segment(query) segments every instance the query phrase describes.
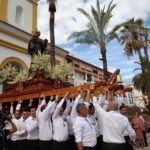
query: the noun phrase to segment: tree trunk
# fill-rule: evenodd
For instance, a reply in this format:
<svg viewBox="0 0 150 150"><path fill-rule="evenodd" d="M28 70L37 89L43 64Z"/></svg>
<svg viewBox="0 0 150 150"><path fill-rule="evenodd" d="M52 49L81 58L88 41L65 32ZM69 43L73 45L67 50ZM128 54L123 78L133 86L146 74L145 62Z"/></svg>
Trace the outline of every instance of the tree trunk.
<svg viewBox="0 0 150 150"><path fill-rule="evenodd" d="M101 52L100 50L102 57L103 64L104 78L107 82L108 80L108 75L107 64L106 51L105 43L101 43L100 46Z"/></svg>
<svg viewBox="0 0 150 150"><path fill-rule="evenodd" d="M141 66L143 76L144 75L144 71L145 73L143 66L143 58L140 50L137 50L138 55Z"/></svg>
<svg viewBox="0 0 150 150"><path fill-rule="evenodd" d="M55 34L54 30L55 16L56 8L54 3L53 3L49 5L50 17L50 53L51 61L50 59L51 63L51 64L52 69L55 65Z"/></svg>
<svg viewBox="0 0 150 150"><path fill-rule="evenodd" d="M144 54L147 59L149 59L148 52L148 40L146 35L144 41L145 39L144 43L145 41L144 50Z"/></svg>

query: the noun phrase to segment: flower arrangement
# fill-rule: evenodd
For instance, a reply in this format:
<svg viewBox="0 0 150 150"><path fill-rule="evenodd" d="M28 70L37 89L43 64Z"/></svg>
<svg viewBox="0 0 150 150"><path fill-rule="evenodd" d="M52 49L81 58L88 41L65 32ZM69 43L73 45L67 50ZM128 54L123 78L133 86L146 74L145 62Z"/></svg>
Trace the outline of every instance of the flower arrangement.
<svg viewBox="0 0 150 150"><path fill-rule="evenodd" d="M66 81L70 78L69 77L73 75L73 68L71 63L68 63L64 61L60 62L60 64L56 65L50 73L51 77L54 78L59 79L63 81L68 82Z"/></svg>
<svg viewBox="0 0 150 150"><path fill-rule="evenodd" d="M46 72L49 68L50 70L50 59L49 55L43 54L42 55L39 51L38 54L39 55L34 55L31 61L31 69L34 73L35 72L38 70L44 70Z"/></svg>
<svg viewBox="0 0 150 150"><path fill-rule="evenodd" d="M8 82L12 81L14 77L18 74L18 70L17 69L14 65L10 64L7 65L2 69L1 74L2 79L4 82Z"/></svg>

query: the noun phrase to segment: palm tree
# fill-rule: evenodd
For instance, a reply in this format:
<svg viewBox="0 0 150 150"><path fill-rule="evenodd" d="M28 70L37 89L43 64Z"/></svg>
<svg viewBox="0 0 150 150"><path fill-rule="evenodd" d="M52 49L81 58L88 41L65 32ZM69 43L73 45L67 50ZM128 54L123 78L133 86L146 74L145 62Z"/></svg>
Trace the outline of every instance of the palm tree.
<svg viewBox="0 0 150 150"><path fill-rule="evenodd" d="M88 20L88 22L86 26L86 29L78 32L74 32L70 35L68 39L75 39L75 42L78 43L94 44L99 46L101 55L102 56L104 75L104 79L107 80L108 80L107 60L106 55L106 47L108 43L116 37L115 31L114 30L107 32L109 22L112 17L112 12L116 5L111 3L113 3L113 1L110 2L107 8L105 6L102 8L100 8L99 0L97 0L97 6L95 9L92 5L91 8L91 15L85 10L81 8L78 8L78 11L82 13Z"/></svg>
<svg viewBox="0 0 150 150"><path fill-rule="evenodd" d="M55 65L55 38L54 25L55 19L56 5L56 1L58 0L48 0L49 5L50 19L50 48L51 62L51 67L53 68Z"/></svg>
<svg viewBox="0 0 150 150"><path fill-rule="evenodd" d="M125 54L130 58L131 57L135 54L138 54L139 60L141 65L142 65L143 57L145 56L148 60L148 51L147 53L148 47L148 32L147 28L144 28L144 21L142 19L138 19L136 20L133 18L123 23L119 26L120 28L122 27L124 28L120 30L120 40L122 45L124 45ZM142 56L142 49L144 49L144 56ZM143 68L142 70L144 71Z"/></svg>
<svg viewBox="0 0 150 150"><path fill-rule="evenodd" d="M143 94L147 96L148 100L149 107L150 105L150 63L149 58L148 60L146 56L145 58L144 56L143 61L142 68L141 68L142 67L136 69L137 70L141 69L139 70L141 70L143 68L144 69L144 73L141 73L143 72L136 74L138 75L135 75L132 81L134 85L135 89L136 89L140 91L142 91ZM139 65L141 66L140 62Z"/></svg>

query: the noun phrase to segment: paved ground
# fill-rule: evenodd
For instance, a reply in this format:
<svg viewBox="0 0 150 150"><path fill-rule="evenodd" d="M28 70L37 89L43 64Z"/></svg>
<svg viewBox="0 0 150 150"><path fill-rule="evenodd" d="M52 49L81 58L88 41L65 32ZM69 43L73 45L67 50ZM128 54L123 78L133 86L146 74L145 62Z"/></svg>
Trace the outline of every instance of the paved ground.
<svg viewBox="0 0 150 150"><path fill-rule="evenodd" d="M150 150L150 132L148 135L147 133L147 138L149 146L148 147L144 147L143 149L140 148L135 150Z"/></svg>

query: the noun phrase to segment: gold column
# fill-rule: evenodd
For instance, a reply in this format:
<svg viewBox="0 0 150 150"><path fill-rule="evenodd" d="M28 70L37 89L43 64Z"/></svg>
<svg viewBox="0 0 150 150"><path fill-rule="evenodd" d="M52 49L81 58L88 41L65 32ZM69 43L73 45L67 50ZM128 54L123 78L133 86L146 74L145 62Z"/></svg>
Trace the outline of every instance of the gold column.
<svg viewBox="0 0 150 150"><path fill-rule="evenodd" d="M34 0L26 0L32 4L32 31L30 32L34 33L35 33L35 32L37 29L37 7L38 5L36 1Z"/></svg>
<svg viewBox="0 0 150 150"><path fill-rule="evenodd" d="M32 6L32 33L36 33L35 32L37 29L37 4L34 3Z"/></svg>
<svg viewBox="0 0 150 150"><path fill-rule="evenodd" d="M7 12L8 4L8 0L0 0L0 20L6 22L7 22Z"/></svg>

